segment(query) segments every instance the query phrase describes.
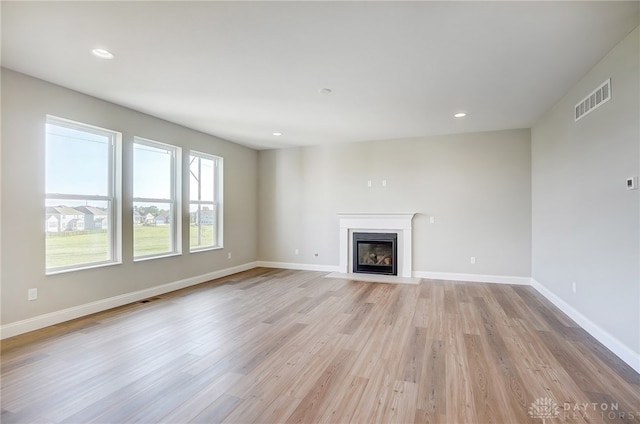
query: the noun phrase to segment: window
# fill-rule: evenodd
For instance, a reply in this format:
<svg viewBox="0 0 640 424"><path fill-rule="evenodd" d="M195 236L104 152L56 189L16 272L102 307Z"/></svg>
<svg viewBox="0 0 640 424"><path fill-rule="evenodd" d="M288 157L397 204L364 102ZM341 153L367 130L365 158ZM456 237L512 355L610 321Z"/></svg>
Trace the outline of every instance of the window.
<svg viewBox="0 0 640 424"><path fill-rule="evenodd" d="M45 214L46 250L45 257L47 274L121 262L119 185L120 155L121 134L117 132L50 116L47 116L45 158Z"/></svg>
<svg viewBox="0 0 640 424"><path fill-rule="evenodd" d="M190 155L190 250L195 251L223 247L223 230L222 191L223 159L218 157L192 151Z"/></svg>
<svg viewBox="0 0 640 424"><path fill-rule="evenodd" d="M165 144L136 137L134 141L133 168L133 210L134 259L143 259L180 253L181 247L180 236L180 209L177 199L179 200L180 148Z"/></svg>

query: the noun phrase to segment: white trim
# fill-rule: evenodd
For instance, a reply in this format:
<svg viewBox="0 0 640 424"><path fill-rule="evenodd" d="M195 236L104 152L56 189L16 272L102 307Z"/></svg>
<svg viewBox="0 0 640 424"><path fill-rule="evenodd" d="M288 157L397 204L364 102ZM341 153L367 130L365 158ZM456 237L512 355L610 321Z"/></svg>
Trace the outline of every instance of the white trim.
<svg viewBox="0 0 640 424"><path fill-rule="evenodd" d="M600 327L547 288L533 278L531 278L531 286L573 320L581 327L636 371L640 373L640 353L634 351L615 337Z"/></svg>
<svg viewBox="0 0 640 424"><path fill-rule="evenodd" d="M295 270L312 271L331 272L339 272L339 266L325 265L306 264L296 263L275 262L269 261L259 261L255 263L257 267L274 268L286 269Z"/></svg>
<svg viewBox="0 0 640 424"><path fill-rule="evenodd" d="M256 262L245 264L204 274L134 292L124 294L69 308L41 315L24 320L0 326L0 339L4 339L64 322L138 301L144 299L199 284L212 280L255 268Z"/></svg>
<svg viewBox="0 0 640 424"><path fill-rule="evenodd" d="M413 271L413 277L429 279L447 280L456 281L492 283L504 284L523 285L530 285L532 280L528 277L514 276L490 275L458 273L435 272Z"/></svg>

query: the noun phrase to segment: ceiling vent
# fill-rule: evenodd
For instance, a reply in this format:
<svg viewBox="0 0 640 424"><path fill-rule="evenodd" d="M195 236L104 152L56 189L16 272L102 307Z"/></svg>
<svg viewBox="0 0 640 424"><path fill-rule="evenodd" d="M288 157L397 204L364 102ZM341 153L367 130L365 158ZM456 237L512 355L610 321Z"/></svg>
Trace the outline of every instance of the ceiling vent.
<svg viewBox="0 0 640 424"><path fill-rule="evenodd" d="M611 99L611 80L609 78L596 89L593 91L575 106L575 121L577 121L603 104Z"/></svg>

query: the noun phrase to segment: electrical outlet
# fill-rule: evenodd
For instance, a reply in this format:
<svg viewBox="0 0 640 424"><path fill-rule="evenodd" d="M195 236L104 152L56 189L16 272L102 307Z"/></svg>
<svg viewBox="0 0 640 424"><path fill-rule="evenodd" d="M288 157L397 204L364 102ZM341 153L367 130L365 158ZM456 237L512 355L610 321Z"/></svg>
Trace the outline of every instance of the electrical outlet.
<svg viewBox="0 0 640 424"><path fill-rule="evenodd" d="M299 255L299 249L295 249L295 255Z"/></svg>
<svg viewBox="0 0 640 424"><path fill-rule="evenodd" d="M28 289L28 300L31 301L37 300L38 296L38 293L37 288L32 288Z"/></svg>
<svg viewBox="0 0 640 424"><path fill-rule="evenodd" d="M232 258L232 254L230 251L228 254L228 259L231 259Z"/></svg>
<svg viewBox="0 0 640 424"><path fill-rule="evenodd" d="M572 283L572 292L575 294L577 291L577 285L575 281L573 282Z"/></svg>
<svg viewBox="0 0 640 424"><path fill-rule="evenodd" d="M372 180L368 180L367 185L370 189L372 186Z"/></svg>
<svg viewBox="0 0 640 424"><path fill-rule="evenodd" d="M387 187L387 181L388 180L384 179L382 181L382 187Z"/></svg>
<svg viewBox="0 0 640 424"><path fill-rule="evenodd" d="M429 218L430 224L434 224L435 222L435 218L434 216L430 216L430 220Z"/></svg>
<svg viewBox="0 0 640 424"><path fill-rule="evenodd" d="M470 263L472 264L476 264L476 257L472 256L470 259Z"/></svg>

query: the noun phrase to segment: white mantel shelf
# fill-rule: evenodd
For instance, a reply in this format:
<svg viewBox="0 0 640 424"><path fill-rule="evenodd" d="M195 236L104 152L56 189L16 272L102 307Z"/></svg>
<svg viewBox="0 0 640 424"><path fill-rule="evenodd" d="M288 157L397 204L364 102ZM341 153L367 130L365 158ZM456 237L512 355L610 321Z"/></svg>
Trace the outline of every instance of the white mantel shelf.
<svg viewBox="0 0 640 424"><path fill-rule="evenodd" d="M348 274L352 272L350 264L352 263L352 238L351 236L354 231L394 232L398 234L398 277L412 278L412 220L416 213L339 213L338 215L340 222L340 256L339 273Z"/></svg>
<svg viewBox="0 0 640 424"><path fill-rule="evenodd" d="M340 220L340 228L354 224L360 225L362 224L378 226L383 226L382 229L387 228L386 225L398 225L393 228L402 228L411 227L412 220L416 213L375 214L377 213L361 213L357 214L351 213L339 213L338 216Z"/></svg>

